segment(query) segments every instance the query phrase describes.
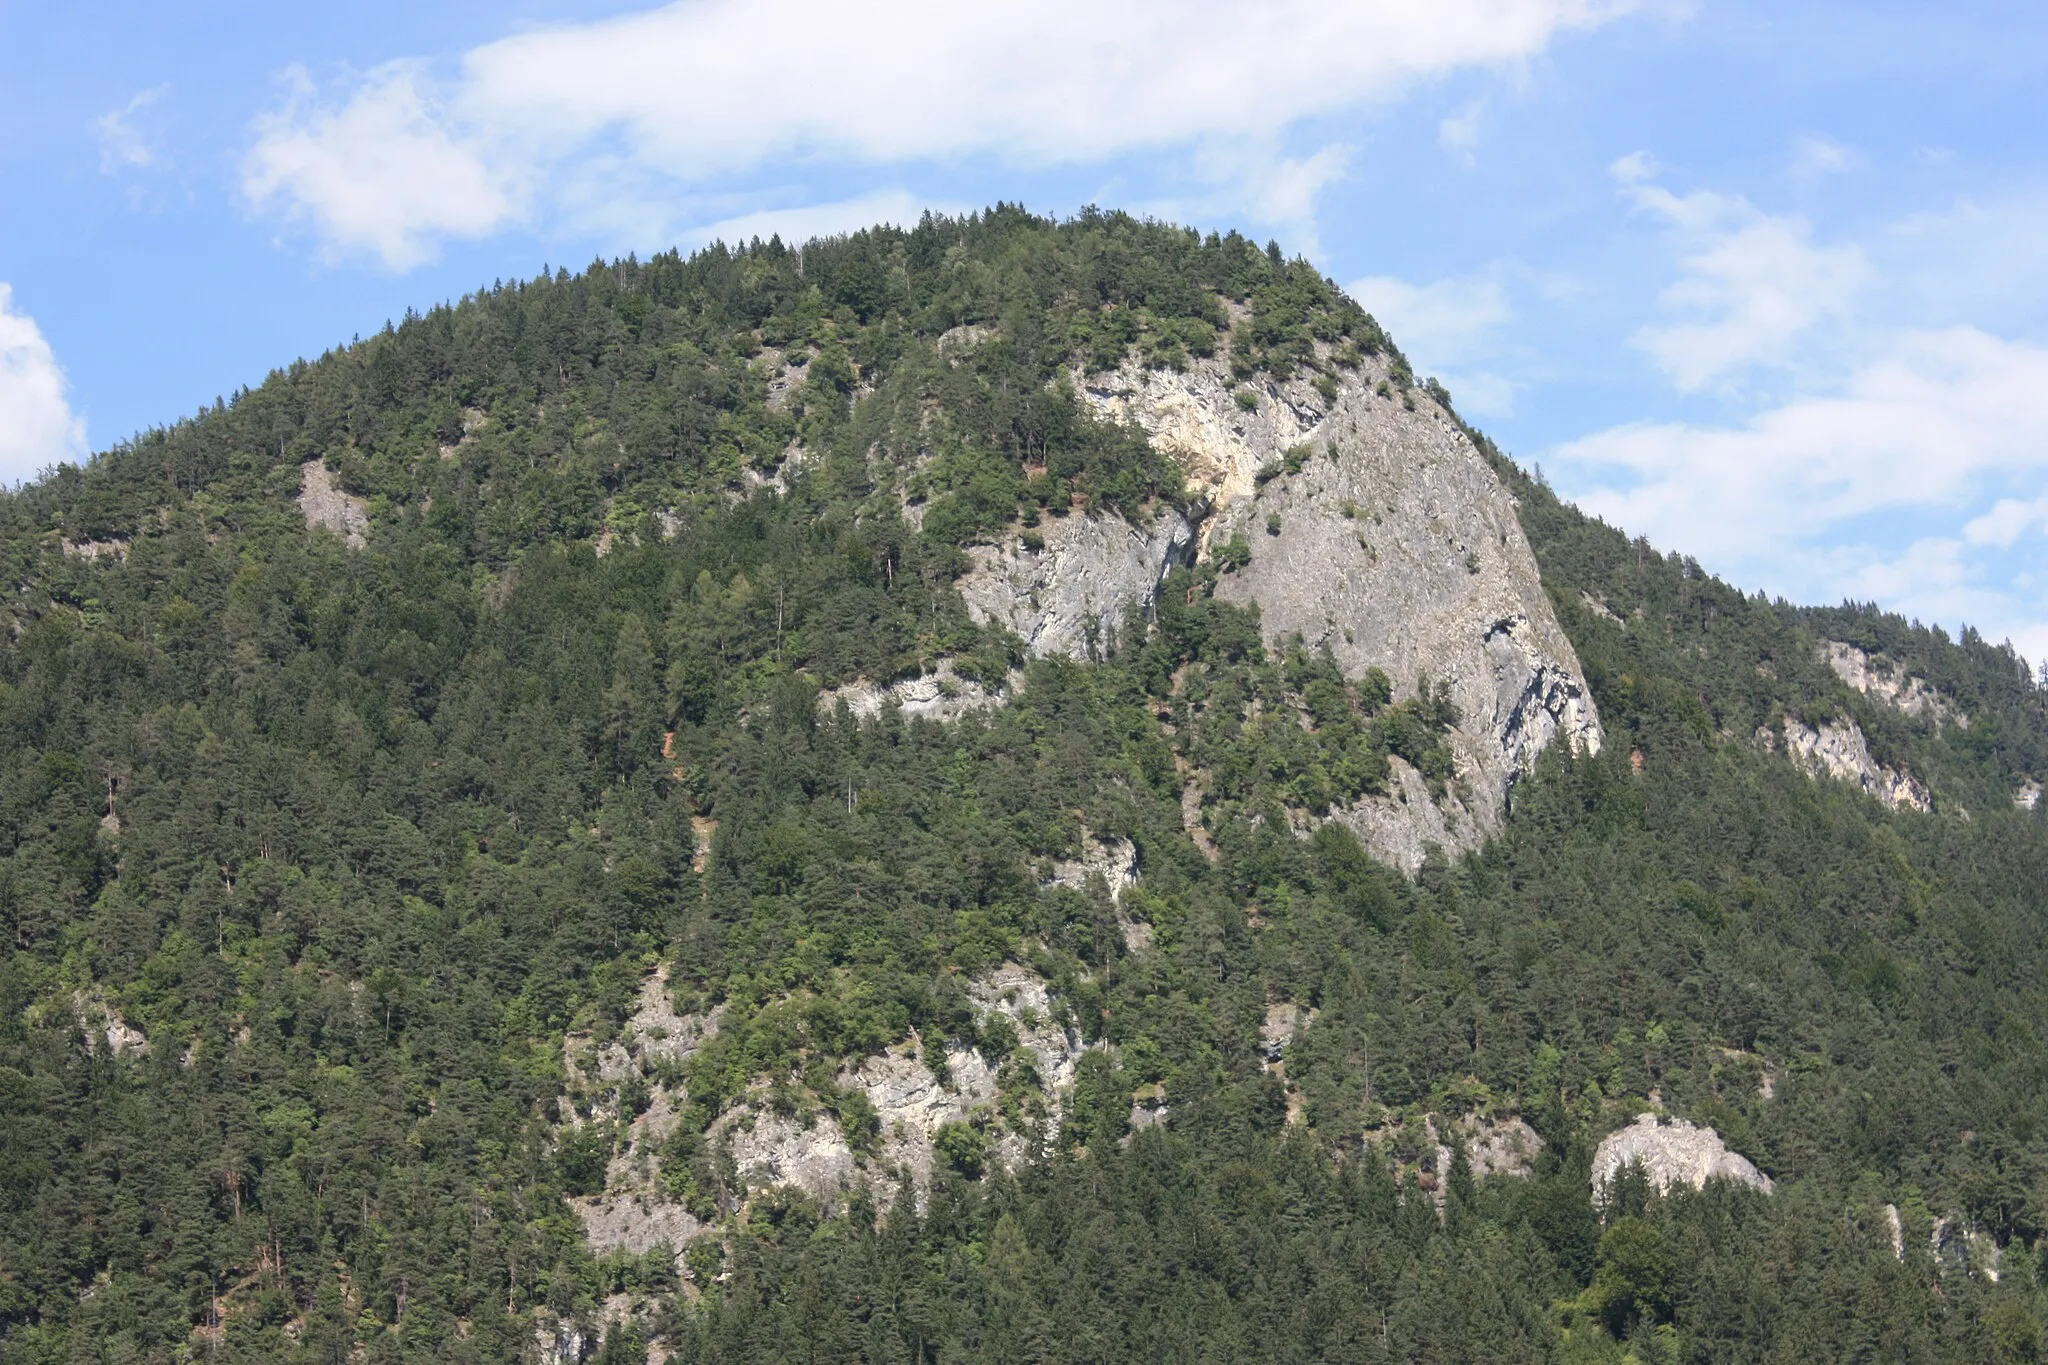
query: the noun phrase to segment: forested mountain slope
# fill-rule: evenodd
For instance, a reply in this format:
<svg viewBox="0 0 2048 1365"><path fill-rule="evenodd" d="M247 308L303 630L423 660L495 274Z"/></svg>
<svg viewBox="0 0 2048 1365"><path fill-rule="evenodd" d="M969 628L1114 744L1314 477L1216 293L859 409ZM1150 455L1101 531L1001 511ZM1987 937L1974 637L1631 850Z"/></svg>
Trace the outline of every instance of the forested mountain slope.
<svg viewBox="0 0 2048 1365"><path fill-rule="evenodd" d="M0 1361L659 1359L2032 1360L2048 1354L2035 1244L2047 1232L2048 696L2012 652L1882 615L1761 601L1580 515L1462 426L1373 321L1306 264L1250 244L1092 212L1059 224L1005 206L961 220L564 271L434 309L0 499L8 594L0 668ZM1356 544L1359 576L1426 548L1442 605L1511 592L1527 622L1443 652L1444 677L1374 671L1379 635L1305 617L1281 628L1255 588L1302 546ZM1648 1110L1708 1125L1775 1184L1590 1188L1595 1145ZM1457 659L1536 681L1548 739L1481 756L1492 720ZM1206 393L1257 467L1210 470L1146 392ZM1406 430L1448 464L1420 516L1354 490L1408 475ZM1123 596L1101 597L1053 564L1138 565ZM1414 875L1366 851L1401 807ZM999 560L1020 584L1005 615L969 601ZM1064 652L1014 629L1067 609ZM1497 495L1520 523L1459 539ZM1503 566L1532 555L1541 594ZM1461 843L1482 798L1502 813Z"/></svg>

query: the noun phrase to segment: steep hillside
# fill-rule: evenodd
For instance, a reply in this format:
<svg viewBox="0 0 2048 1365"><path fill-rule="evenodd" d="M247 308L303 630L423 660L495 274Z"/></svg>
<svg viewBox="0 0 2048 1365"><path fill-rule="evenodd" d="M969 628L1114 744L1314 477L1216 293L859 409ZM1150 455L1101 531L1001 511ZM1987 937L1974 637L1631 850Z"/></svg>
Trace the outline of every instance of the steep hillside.
<svg viewBox="0 0 2048 1365"><path fill-rule="evenodd" d="M0 1361L1040 1359L2029 1360L2048 1353L2037 1248L2047 1232L2048 696L2013 653L1863 609L1764 602L1579 514L1497 452L1334 285L1270 247L1092 212L1058 224L1003 206L962 220L566 270L431 310L1 500L0 690Z"/></svg>

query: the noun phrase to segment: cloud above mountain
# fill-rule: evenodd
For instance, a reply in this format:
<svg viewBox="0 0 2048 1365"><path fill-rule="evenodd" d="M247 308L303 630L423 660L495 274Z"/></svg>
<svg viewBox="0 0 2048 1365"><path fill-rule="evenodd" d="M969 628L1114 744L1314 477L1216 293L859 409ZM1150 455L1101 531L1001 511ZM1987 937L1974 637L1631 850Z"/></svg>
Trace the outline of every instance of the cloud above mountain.
<svg viewBox="0 0 2048 1365"><path fill-rule="evenodd" d="M60 462L81 460L86 452L84 422L71 411L64 372L34 319L14 309L11 285L0 280L0 483L17 484Z"/></svg>
<svg viewBox="0 0 2048 1365"><path fill-rule="evenodd" d="M2048 651L2048 611L2041 606L2033 569L2048 533L2048 346L1955 317L1971 303L1970 289L1925 287L1930 272L1953 272L1976 240L1999 237L1979 211L1917 217L1860 241L1821 242L1802 217L1765 213L1744 198L1703 191L1678 194L1653 183L1655 159L1638 154L1612 168L1627 200L1667 226L1676 274L1659 298L1665 317L1638 328L1632 339L1680 394L1718 394L1723 416L1626 421L1559 444L1544 456L1582 507L1661 545L1692 551L1714 572L1800 598L1874 600L1928 620L1974 623L2037 657ZM2038 216L2023 202L2015 211L2023 222Z"/></svg>
<svg viewBox="0 0 2048 1365"><path fill-rule="evenodd" d="M973 7L909 0L878 8L788 0L689 0L643 13L513 35L469 50L447 70L407 60L320 87L302 70L291 73L279 105L259 121L243 164L243 192L254 207L307 224L329 254L367 256L400 271L429 258L443 239L475 237L552 212L563 187L582 198L593 176L618 195L689 192L776 166L810 163L911 164L989 157L1017 166L1092 165L1126 153L1181 148L1222 187L1249 181L1244 209L1274 221L1312 214L1315 193L1343 163L1340 149L1284 156L1282 137L1303 120L1394 96L1418 81L1466 68L1510 65L1533 57L1561 32L1595 26L1633 7L1629 0L1440 0L1433 4L1284 1L1248 7L1207 0L1103 6L1068 0L997 0Z"/></svg>

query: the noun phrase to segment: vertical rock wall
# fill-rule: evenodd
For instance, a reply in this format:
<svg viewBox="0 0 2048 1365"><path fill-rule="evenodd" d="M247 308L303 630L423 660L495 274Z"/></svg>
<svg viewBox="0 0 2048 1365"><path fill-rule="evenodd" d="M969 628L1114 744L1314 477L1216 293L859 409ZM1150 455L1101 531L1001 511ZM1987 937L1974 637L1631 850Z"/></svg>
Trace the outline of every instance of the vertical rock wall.
<svg viewBox="0 0 2048 1365"><path fill-rule="evenodd" d="M1462 718L1451 740L1459 777L1451 799L1433 803L1419 777L1397 760L1394 792L1340 814L1378 856L1413 871L1430 841L1454 850L1474 847L1499 826L1508 793L1544 749L1558 738L1596 752L1602 739L1597 712L1572 647L1557 624L1510 496L1484 458L1448 414L1420 390L1403 395L1370 362L1329 395L1304 380L1233 383L1221 359L1175 373L1126 369L1092 379L1086 390L1102 412L1143 425L1161 447L1179 456L1215 509L1200 535L1206 553L1241 535L1252 548L1251 563L1220 581L1218 596L1258 608L1269 640L1299 635L1310 649L1326 646L1351 677L1377 666L1393 680L1397 697L1413 695L1422 679L1448 685Z"/></svg>

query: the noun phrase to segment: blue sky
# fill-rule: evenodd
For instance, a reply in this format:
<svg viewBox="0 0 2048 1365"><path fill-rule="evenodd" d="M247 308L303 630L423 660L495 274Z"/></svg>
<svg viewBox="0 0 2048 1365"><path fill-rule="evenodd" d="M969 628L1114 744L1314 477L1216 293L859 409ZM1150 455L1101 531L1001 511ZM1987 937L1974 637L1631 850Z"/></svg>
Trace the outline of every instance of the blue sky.
<svg viewBox="0 0 2048 1365"><path fill-rule="evenodd" d="M1748 587L1813 601L1864 599L2048 653L2048 8L2035 4L1708 0L1380 0L1361 3L818 3L814 0L693 0L668 6L545 0L335 6L0 3L0 478L14 481L179 415L404 312L549 265L770 231L828 231L1005 199L1061 214L1091 202L1278 238L1358 295L1475 422L1583 505Z"/></svg>

